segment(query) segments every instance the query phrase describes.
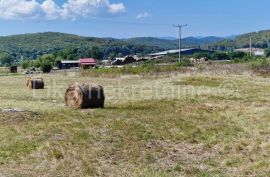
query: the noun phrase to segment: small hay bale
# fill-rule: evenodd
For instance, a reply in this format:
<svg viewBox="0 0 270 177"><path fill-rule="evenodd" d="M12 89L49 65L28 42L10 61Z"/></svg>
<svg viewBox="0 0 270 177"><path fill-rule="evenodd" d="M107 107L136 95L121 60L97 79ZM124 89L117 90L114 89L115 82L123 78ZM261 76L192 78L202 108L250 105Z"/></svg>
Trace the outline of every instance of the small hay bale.
<svg viewBox="0 0 270 177"><path fill-rule="evenodd" d="M93 108L104 108L104 104L105 100L104 90L102 86L93 84L85 83L74 83L70 85L69 85L66 91L65 96L65 102L66 106L78 109Z"/></svg>
<svg viewBox="0 0 270 177"><path fill-rule="evenodd" d="M29 80L27 82L27 87L30 89L44 89L44 82L42 78L41 77L38 77L34 78L29 78Z"/></svg>

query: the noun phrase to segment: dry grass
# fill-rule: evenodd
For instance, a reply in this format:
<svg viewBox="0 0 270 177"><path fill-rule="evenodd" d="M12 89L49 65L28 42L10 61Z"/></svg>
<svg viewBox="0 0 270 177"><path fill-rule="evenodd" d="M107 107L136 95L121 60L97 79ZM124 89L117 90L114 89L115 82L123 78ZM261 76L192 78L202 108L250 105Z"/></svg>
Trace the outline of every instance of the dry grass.
<svg viewBox="0 0 270 177"><path fill-rule="evenodd" d="M267 176L270 172L270 144L269 140L270 124L270 79L248 75L236 75L237 73L224 74L194 73L189 74L149 76L140 76L102 77L82 77L73 73L47 75L43 76L46 86L45 90L30 91L25 86L27 79L23 76L9 76L1 77L0 84L1 89L0 96L0 109L9 108L20 108L26 111L18 113L0 113L0 175L13 176L150 176L261 176ZM107 99L105 109L87 110L75 110L64 107L64 93L67 86L74 81L83 82L94 82L104 86Z"/></svg>

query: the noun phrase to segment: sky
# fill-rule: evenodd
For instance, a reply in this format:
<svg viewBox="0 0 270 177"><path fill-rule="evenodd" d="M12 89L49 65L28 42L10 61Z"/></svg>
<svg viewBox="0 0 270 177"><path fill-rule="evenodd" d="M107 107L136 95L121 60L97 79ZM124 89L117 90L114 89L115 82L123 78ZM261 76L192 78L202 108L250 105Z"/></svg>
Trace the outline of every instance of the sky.
<svg viewBox="0 0 270 177"><path fill-rule="evenodd" d="M261 30L270 29L270 15L269 10L270 4L270 0L172 0L0 0L0 36L18 34L44 32L59 32L75 34L86 36L123 38L136 37L177 37L177 29L173 28L173 24L188 24L187 28L183 29L183 36L218 36L222 37L241 34Z"/></svg>

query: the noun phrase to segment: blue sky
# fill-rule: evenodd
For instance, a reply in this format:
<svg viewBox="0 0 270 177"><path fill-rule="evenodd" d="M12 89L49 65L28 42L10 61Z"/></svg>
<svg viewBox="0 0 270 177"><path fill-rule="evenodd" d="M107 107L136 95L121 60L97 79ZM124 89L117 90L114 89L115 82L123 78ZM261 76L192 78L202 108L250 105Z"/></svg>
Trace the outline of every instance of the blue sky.
<svg viewBox="0 0 270 177"><path fill-rule="evenodd" d="M48 2L43 5L44 0L36 0L34 4L27 0L0 0L0 36L4 35L51 31L63 32L88 36L125 38L129 37L152 36L156 37L173 36L177 36L177 31L173 28L173 24L188 24L188 28L183 31L184 36L227 36L266 29L270 29L270 16L269 12L270 0L261 0L257 1L253 0L55 0L46 0ZM98 1L99 5L92 5L97 3Z"/></svg>

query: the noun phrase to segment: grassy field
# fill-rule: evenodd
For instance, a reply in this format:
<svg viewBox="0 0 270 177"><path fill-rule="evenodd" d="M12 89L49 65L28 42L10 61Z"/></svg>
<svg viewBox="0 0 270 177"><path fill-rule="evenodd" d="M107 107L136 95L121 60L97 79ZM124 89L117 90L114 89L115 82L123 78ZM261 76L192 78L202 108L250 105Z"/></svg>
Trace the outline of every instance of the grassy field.
<svg viewBox="0 0 270 177"><path fill-rule="evenodd" d="M235 72L225 67L217 68L213 71L202 65L197 71L166 73L155 75L126 75L111 77L105 75L101 77L75 73L63 73L43 75L46 82L46 89L37 91L31 91L26 88L27 77L23 76L1 76L0 81L0 109L15 108L25 110L21 112L0 113L0 176L135 176L149 177L164 176L198 176L202 177L213 176L268 176L270 172L270 78L257 76L249 72ZM106 101L105 109L87 110L75 110L65 107L63 99L66 86L74 81L99 83L105 87Z"/></svg>

